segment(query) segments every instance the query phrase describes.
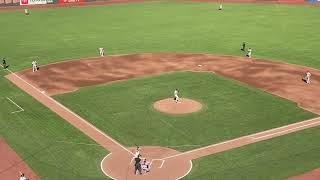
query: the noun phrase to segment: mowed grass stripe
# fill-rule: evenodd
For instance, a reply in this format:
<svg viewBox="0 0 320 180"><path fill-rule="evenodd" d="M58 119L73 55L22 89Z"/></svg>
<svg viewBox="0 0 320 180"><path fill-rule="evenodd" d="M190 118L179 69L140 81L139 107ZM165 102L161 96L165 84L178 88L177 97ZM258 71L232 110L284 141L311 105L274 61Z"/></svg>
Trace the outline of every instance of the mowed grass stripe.
<svg viewBox="0 0 320 180"><path fill-rule="evenodd" d="M15 100L25 111L13 114L11 112L15 110L14 105L9 103L1 103L0 120L0 136L4 138L10 145L42 179L106 179L100 169L100 162L104 156L108 153L105 149L99 146L91 146L59 142L62 141L75 142L91 144L97 144L45 107L17 88L3 77L5 73L1 71L0 86L1 102L6 100L5 97L7 96Z"/></svg>
<svg viewBox="0 0 320 180"><path fill-rule="evenodd" d="M55 98L77 113L84 117L100 129L127 146L142 145L180 146L176 149L183 150L193 149L195 147L183 145L199 145L203 146L277 127L312 118L317 116L301 109L291 102L247 86L241 83L209 73L180 72L164 74L159 76L142 78L91 87L83 88L76 92L55 96ZM173 89L179 88L182 97L194 99L203 103L204 107L202 111L188 115L172 116L155 111L152 106L155 101L173 96Z"/></svg>
<svg viewBox="0 0 320 180"><path fill-rule="evenodd" d="M30 16L25 16L21 10L13 11L1 11L0 23L5 25L0 33L1 48L0 55L7 57L14 70L30 67L32 59L40 57L39 64L45 64L66 59L74 59L82 57L97 56L99 47L104 47L107 54L121 54L151 52L176 52L199 53L227 54L241 56L245 55L240 51L241 42L246 41L248 47L253 48L253 56L273 59L320 68L320 63L319 59L320 53L317 48L320 42L318 16L318 6L271 5L251 4L225 4L223 11L217 11L218 3L167 2L167 1L158 2L101 6L79 7L73 8L39 9L30 9Z"/></svg>

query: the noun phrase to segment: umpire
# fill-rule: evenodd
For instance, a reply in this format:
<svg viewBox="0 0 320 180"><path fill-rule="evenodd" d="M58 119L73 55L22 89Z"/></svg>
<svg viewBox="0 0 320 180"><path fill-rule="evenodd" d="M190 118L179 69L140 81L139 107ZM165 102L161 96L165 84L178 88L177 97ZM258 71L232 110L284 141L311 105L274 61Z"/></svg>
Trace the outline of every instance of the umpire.
<svg viewBox="0 0 320 180"><path fill-rule="evenodd" d="M135 168L134 173L135 175L138 169L140 176L142 174L141 165L141 160L140 156L142 155L138 155L134 160L135 160L135 166L134 164Z"/></svg>

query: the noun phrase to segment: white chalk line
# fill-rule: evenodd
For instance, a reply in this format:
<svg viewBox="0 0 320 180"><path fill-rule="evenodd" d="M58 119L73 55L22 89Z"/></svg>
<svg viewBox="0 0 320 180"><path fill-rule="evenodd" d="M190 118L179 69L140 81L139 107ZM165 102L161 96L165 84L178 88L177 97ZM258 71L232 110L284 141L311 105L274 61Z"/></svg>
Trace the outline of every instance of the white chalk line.
<svg viewBox="0 0 320 180"><path fill-rule="evenodd" d="M100 167L102 171L105 175L111 179L117 180L117 179L113 177L106 172L103 167L103 163L105 160L106 159L112 154L111 152L103 158L100 164Z"/></svg>
<svg viewBox="0 0 320 180"><path fill-rule="evenodd" d="M154 161L161 161L161 163L158 168L162 168L165 161L166 160L158 159L152 159L150 164L150 168L152 164Z"/></svg>
<svg viewBox="0 0 320 180"><path fill-rule="evenodd" d="M291 131L302 128L304 127L313 125L319 123L320 125L320 121L315 122L304 125L288 129L273 133L258 137L251 137L255 140L258 139L262 139L267 137L272 136L279 134L285 133L286 132Z"/></svg>
<svg viewBox="0 0 320 180"><path fill-rule="evenodd" d="M8 97L6 97L7 99L17 107L20 109L17 111L10 112L13 113L11 114L22 112L25 110L21 107Z"/></svg>
<svg viewBox="0 0 320 180"><path fill-rule="evenodd" d="M299 124L311 121L318 120L316 119L320 120L320 119L318 116L317 118L309 119L311 120L302 121L298 123L291 124L284 126L278 128L272 129L258 133L245 136L240 137L235 139L229 140L215 144L211 145L196 149L185 152L178 154L170 156L161 159L163 159L164 160L180 156L191 153L198 151L202 151L201 150L210 148L218 146L240 140L241 139L249 138L254 139L253 135L254 136L259 135L259 134L282 128L289 127L293 125ZM308 125L304 125L297 127L291 129L292 132L292 129L297 129L302 127L309 126L313 124L319 123L320 121L316 121L318 122L309 123ZM276 133L282 133L291 130L284 130L282 131ZM270 136L272 135L267 135Z"/></svg>
<svg viewBox="0 0 320 180"><path fill-rule="evenodd" d="M70 113L75 116L80 120L91 127L92 128L105 137L111 141L119 146L126 151L130 153L128 154L134 155L134 154L122 145L108 136L103 132L94 126L72 111L64 106L60 103L55 100L49 96L43 93L44 92L40 90L19 76L15 73L10 70L11 69L5 69L8 71L19 79L21 80L28 85L34 89L38 92L39 92L47 98L58 105L59 106Z"/></svg>
<svg viewBox="0 0 320 180"><path fill-rule="evenodd" d="M190 166L189 170L183 175L175 179L178 180L179 180L183 178L188 175L191 171L193 167L193 164L191 160L189 160Z"/></svg>
<svg viewBox="0 0 320 180"><path fill-rule="evenodd" d="M304 123L311 121L313 121L319 119L319 117L315 117L317 118L314 118L307 120L291 124L283 126L276 128L271 129L264 131L256 133L255 135L258 135L270 132L271 131L279 130L280 129L287 128L287 127L296 125Z"/></svg>

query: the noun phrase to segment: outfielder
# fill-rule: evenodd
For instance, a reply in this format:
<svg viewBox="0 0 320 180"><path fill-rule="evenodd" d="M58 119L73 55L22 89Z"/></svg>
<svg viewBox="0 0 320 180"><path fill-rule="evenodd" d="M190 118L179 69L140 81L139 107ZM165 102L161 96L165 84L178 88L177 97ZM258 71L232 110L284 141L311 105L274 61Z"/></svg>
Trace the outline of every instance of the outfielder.
<svg viewBox="0 0 320 180"><path fill-rule="evenodd" d="M104 48L99 48L99 53L102 58L104 55Z"/></svg>
<svg viewBox="0 0 320 180"><path fill-rule="evenodd" d="M6 61L4 57L3 59L3 63L1 64L3 64L3 68L6 69L7 67Z"/></svg>
<svg viewBox="0 0 320 180"><path fill-rule="evenodd" d="M174 99L176 103L180 102L180 99L178 95L179 92L178 89L175 89L174 92Z"/></svg>

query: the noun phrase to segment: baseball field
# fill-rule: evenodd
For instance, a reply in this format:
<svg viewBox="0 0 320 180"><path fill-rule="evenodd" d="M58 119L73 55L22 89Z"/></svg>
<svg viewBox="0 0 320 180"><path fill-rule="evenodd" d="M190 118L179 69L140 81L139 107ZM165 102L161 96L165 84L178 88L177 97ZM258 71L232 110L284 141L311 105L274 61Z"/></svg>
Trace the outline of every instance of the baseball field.
<svg viewBox="0 0 320 180"><path fill-rule="evenodd" d="M320 63L319 8L318 4L300 4L264 3L259 1L223 3L223 10L218 11L219 3L209 2L163 0L159 1L110 3L103 5L70 6L57 8L49 5L44 8L31 8L28 16L24 15L23 8L0 9L0 57L6 60L7 68L0 67L0 155L5 158L0 163L0 177L7 179L16 179L22 171L31 179L69 180L74 179L224 179L320 179L320 117ZM137 146L141 147L140 154L151 163L151 172L134 175L134 165L131 161ZM246 51L240 50L244 41L247 49L253 48L252 58L245 57ZM301 80L308 70L312 74L310 85ZM180 103L174 103L173 94L174 89L179 89ZM41 65L38 71L32 73L31 64L35 60ZM99 47L105 48L105 57L99 57ZM198 104L187 104L189 99Z"/></svg>

